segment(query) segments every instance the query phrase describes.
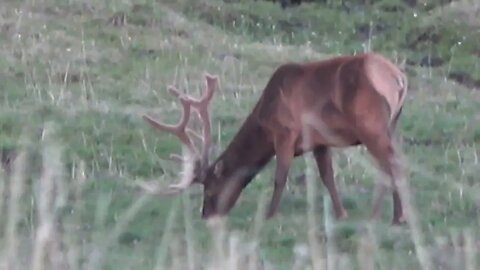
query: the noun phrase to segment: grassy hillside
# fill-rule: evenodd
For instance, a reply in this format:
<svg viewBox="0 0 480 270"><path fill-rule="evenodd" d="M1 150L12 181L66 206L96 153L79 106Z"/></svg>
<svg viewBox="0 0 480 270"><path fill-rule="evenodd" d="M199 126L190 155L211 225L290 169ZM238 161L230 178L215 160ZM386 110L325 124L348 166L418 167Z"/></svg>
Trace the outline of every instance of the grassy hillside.
<svg viewBox="0 0 480 270"><path fill-rule="evenodd" d="M324 269L310 267L328 262L330 269L425 269L475 269L479 266L480 230L479 164L480 130L480 38L479 5L473 1L462 1L452 4L413 8L394 0L374 1L369 7L311 3L283 10L276 4L264 1L172 0L112 1L6 0L0 7L0 146L4 167L11 167L12 175L3 174L0 184L0 264L3 269L101 269L248 269L237 262L247 259L250 269ZM266 223L257 216L272 190L272 163L247 187L228 219L226 235L222 222L207 224L200 219L201 190L197 187L178 197L153 197L140 192L131 185L135 179L154 180L166 185L177 180L179 165L168 159L169 153L182 151L175 138L152 130L140 117L147 112L173 123L178 120L180 109L166 89L170 83L197 95L203 85L202 76L205 71L220 77L220 91L214 101L212 110L218 154L231 139L254 104L275 67L284 62L316 60L339 54L349 54L369 50L380 51L405 67L411 85L399 129L408 163L412 202L418 217L418 226L390 227L392 198L385 199L384 215L376 224L368 224L374 180L377 174L364 147L335 150L336 181L350 216L347 221L337 222L331 216L329 196L321 182L301 182L298 176L312 168L310 156L296 160L282 202L280 215ZM7 165L10 156L16 162Z"/></svg>

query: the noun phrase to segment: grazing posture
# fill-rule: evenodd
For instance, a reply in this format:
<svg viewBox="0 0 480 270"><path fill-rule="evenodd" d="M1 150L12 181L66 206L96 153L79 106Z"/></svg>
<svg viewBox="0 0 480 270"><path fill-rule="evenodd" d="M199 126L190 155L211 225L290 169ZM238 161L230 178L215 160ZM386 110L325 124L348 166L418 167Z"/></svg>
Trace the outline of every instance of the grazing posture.
<svg viewBox="0 0 480 270"><path fill-rule="evenodd" d="M218 83L218 78L206 74L206 90L202 98L196 99L181 93L174 88L170 88L170 93L178 97L183 107L183 115L178 125L167 125L145 115L144 120L157 129L176 135L193 156L187 164L191 165L190 175L184 175L183 180L169 188L165 193L177 193L194 183L204 184L202 217L206 218L213 215L224 215L228 213L237 200L241 192L264 166L276 155L276 164L273 193L266 215L268 219L277 213L289 170L293 159L308 151L313 151L321 178L331 197L335 214L338 219L347 218L347 213L341 201L335 185L330 147L345 147L363 144L378 163L380 169L390 178L393 188L393 224L405 223L405 219L402 204L397 187L399 167L396 157L401 153L395 147L394 131L407 93L407 78L393 63L379 54L369 53L353 56L343 56L310 63L291 63L282 65L273 73L257 103L225 150L213 162L209 163L210 150L212 146L211 124L208 108ZM203 134L199 135L186 127L192 110L197 112L203 124ZM374 204L372 216L377 216L381 195ZM200 139L202 143L201 150L195 147L192 138Z"/></svg>

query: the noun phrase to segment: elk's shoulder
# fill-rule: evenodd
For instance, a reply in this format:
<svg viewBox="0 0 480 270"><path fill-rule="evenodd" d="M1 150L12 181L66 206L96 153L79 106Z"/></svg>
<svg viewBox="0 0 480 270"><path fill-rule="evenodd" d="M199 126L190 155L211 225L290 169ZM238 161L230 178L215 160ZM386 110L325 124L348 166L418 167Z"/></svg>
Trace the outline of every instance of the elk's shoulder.
<svg viewBox="0 0 480 270"><path fill-rule="evenodd" d="M290 92L298 81L301 78L305 71L304 65L292 62L290 63L282 64L275 70L266 85L257 106L256 111L258 119L263 122L267 121L268 122L273 118L282 118L287 116L281 116L290 112L285 107L288 103Z"/></svg>

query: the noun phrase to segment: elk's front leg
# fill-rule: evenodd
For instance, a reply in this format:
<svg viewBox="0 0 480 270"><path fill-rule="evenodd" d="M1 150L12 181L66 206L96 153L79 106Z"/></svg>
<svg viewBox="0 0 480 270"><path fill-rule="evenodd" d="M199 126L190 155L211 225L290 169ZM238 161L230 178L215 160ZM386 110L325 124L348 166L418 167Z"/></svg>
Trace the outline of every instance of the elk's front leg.
<svg viewBox="0 0 480 270"><path fill-rule="evenodd" d="M315 148L313 152L321 178L330 195L335 213L337 219L344 219L348 217L347 211L345 210L338 194L334 180L334 175L332 165L331 153L328 147L321 146L316 148Z"/></svg>
<svg viewBox="0 0 480 270"><path fill-rule="evenodd" d="M289 169L292 161L294 157L294 137L290 134L285 134L284 136L280 136L276 138L274 144L276 156L276 167L274 179L274 190L272 196L271 202L266 214L266 218L268 219L274 216L278 211L282 193L284 189L286 182L288 174Z"/></svg>

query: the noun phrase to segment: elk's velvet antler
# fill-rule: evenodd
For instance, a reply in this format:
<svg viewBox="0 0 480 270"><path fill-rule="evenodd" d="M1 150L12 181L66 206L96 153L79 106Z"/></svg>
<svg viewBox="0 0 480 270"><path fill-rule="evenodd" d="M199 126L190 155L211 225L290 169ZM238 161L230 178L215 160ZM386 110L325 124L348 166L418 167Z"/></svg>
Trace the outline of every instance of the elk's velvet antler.
<svg viewBox="0 0 480 270"><path fill-rule="evenodd" d="M195 173L203 172L209 164L209 155L212 145L211 121L210 117L209 108L218 84L218 78L209 74L205 74L205 90L202 96L198 99L182 93L172 85L168 89L169 93L178 98L182 106L182 114L178 123L173 125L164 123L148 115L144 115L143 119L153 127L163 132L169 133L177 137L187 149L187 153L183 157L176 154L171 154L170 157L175 160L181 161L184 167L182 171L184 174L181 181L175 184L170 185L167 190L160 189L156 186L152 186L146 183L138 182L138 186L152 193L163 194L174 194L179 192L191 185L195 180ZM192 109L198 114L202 125L202 134L200 135L188 127L191 115ZM200 147L195 146L192 140L192 136L199 138L202 143ZM199 174L196 181L203 181Z"/></svg>

